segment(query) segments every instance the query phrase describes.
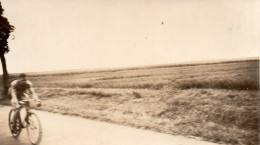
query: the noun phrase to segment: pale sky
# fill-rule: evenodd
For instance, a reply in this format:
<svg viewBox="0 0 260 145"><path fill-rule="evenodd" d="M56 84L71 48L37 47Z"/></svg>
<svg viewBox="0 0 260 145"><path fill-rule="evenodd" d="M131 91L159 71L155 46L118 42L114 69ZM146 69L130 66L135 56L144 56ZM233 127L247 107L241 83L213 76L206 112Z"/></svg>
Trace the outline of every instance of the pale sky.
<svg viewBox="0 0 260 145"><path fill-rule="evenodd" d="M138 66L160 64L166 64L204 60L227 59L250 57L258 57L260 53L260 31L259 27L260 13L260 6L258 0L1 0L3 8L5 9L4 14L16 28L9 40L9 45L11 50L6 56L9 73L22 72L62 70L71 69L108 68L119 67Z"/></svg>

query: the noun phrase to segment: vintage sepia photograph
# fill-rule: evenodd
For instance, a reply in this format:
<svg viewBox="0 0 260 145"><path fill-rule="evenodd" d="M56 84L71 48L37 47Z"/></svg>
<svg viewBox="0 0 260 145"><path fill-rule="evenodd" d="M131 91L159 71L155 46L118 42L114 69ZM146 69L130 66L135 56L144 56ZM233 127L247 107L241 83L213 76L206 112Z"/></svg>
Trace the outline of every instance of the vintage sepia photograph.
<svg viewBox="0 0 260 145"><path fill-rule="evenodd" d="M260 22L260 0L255 0L0 0L0 56L1 60L0 81L0 145L259 145L259 98Z"/></svg>

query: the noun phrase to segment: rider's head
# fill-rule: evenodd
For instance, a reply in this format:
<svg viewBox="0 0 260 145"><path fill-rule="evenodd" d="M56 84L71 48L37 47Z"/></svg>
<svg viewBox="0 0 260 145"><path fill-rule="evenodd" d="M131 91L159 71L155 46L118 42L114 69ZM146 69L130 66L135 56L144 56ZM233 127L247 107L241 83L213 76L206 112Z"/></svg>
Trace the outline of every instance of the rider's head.
<svg viewBox="0 0 260 145"><path fill-rule="evenodd" d="M27 79L27 75L25 73L21 73L19 76L21 80L26 80Z"/></svg>

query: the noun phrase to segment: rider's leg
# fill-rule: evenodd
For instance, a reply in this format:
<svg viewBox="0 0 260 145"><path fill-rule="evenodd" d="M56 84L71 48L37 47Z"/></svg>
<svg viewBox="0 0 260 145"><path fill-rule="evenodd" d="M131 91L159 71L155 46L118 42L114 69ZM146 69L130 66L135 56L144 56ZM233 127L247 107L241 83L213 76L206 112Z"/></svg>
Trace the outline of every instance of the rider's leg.
<svg viewBox="0 0 260 145"><path fill-rule="evenodd" d="M14 130L16 131L17 127L17 117L21 116L19 114L20 110L19 107L20 107L18 103L17 105L17 102L12 98L10 103L11 103L12 106L14 110L14 113L12 117L11 115L11 124Z"/></svg>
<svg viewBox="0 0 260 145"><path fill-rule="evenodd" d="M15 109L14 114L15 115L11 116L11 121L14 122L17 116L17 113L19 113L19 107L17 103L15 103L17 102L12 99L11 102L12 107Z"/></svg>
<svg viewBox="0 0 260 145"><path fill-rule="evenodd" d="M24 126L26 126L26 122L25 119L27 115L27 113L26 108L21 108L20 113L21 121ZM31 98L25 93L24 93L21 99L22 100L27 100Z"/></svg>

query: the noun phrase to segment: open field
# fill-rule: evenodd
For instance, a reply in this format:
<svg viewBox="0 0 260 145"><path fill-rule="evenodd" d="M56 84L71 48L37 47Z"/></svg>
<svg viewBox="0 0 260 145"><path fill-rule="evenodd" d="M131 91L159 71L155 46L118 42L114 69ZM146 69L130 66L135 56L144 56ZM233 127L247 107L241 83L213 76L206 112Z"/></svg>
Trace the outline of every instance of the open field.
<svg viewBox="0 0 260 145"><path fill-rule="evenodd" d="M198 137L209 141L228 144L238 144L257 145L258 127L258 106L259 96L258 92L259 66L259 59L253 60L233 61L227 62L179 65L170 65L124 69L105 70L95 71L83 71L52 73L32 74L28 77L32 81L37 92L43 101L42 110L69 115L74 115L92 119L116 123L134 127L153 130L166 133ZM18 76L11 75L12 80Z"/></svg>

